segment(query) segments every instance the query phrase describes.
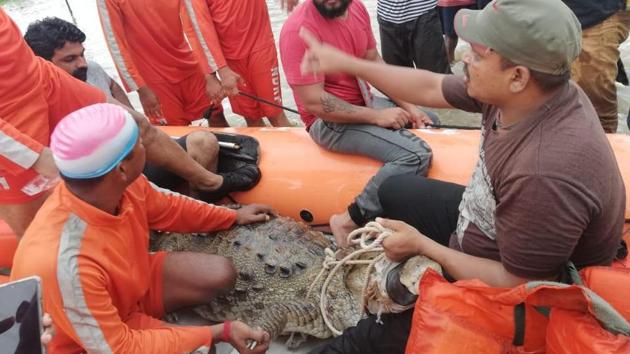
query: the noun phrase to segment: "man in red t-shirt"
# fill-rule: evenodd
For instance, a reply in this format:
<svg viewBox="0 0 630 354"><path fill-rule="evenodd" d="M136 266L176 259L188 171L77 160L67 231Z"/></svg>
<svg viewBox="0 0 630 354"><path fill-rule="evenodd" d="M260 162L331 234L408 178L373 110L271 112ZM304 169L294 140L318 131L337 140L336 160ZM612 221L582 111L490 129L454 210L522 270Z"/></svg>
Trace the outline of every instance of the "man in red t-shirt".
<svg viewBox="0 0 630 354"><path fill-rule="evenodd" d="M353 229L380 214L382 210L377 194L378 186L388 177L401 174L426 174L431 160L431 151L427 144L404 128L409 122L417 127L431 121L414 105L392 98L398 106L380 109L374 107L368 85L351 75L303 75L300 71L300 63L305 52L305 44L298 35L300 28L307 28L321 40L353 56L377 62L383 62L375 47L376 43L371 29L369 14L361 1L338 0L334 1L310 0L305 2L292 13L283 26L280 37L280 51L286 77L294 92L295 99L302 119L313 140L322 147L339 152L365 155L383 162L383 166L368 183L362 192L343 214L332 215L330 225L338 244L345 247L347 236Z"/></svg>
<svg viewBox="0 0 630 354"><path fill-rule="evenodd" d="M267 7L265 0L184 0L182 15L187 35L197 56L205 68L217 66L224 93L229 96L230 103L234 112L245 117L248 126L265 126L262 118L266 117L273 126L287 126L291 125L281 108L263 104L238 93L243 92L282 105L282 98L276 49Z"/></svg>

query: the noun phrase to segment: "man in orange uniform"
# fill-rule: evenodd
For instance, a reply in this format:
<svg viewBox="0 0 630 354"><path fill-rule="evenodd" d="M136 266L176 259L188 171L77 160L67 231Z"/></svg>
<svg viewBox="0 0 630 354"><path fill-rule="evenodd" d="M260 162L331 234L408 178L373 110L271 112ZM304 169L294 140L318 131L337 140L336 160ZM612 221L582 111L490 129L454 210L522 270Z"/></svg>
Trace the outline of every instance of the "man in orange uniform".
<svg viewBox="0 0 630 354"><path fill-rule="evenodd" d="M268 345L268 334L261 330L255 330L238 321L212 326L173 326L156 319L181 307L202 303L222 289L232 288L235 280L235 270L230 260L221 256L190 252L148 253L149 229L184 232L222 230L236 224L245 224L267 220L272 210L266 206L252 204L237 211L204 203L155 186L141 174L145 161L145 154L138 127L129 113L119 106L110 104L96 104L75 111L61 121L51 137L51 150L64 182L57 186L29 227L16 253L11 278L16 279L38 274L42 280L45 311L51 315L57 332L49 345L50 351L56 353L75 353L81 351L92 353L184 353L219 340L228 341L243 353L262 353ZM259 343L254 351L246 349L249 340Z"/></svg>
<svg viewBox="0 0 630 354"><path fill-rule="evenodd" d="M187 125L192 121L201 118L211 108L215 111L210 118L210 124L217 126L227 126L220 103L222 96L220 83L213 73L217 68L202 67L187 43L180 18L180 0L96 0L103 30L113 59L125 87L127 91L137 91L144 111L154 124Z"/></svg>
<svg viewBox="0 0 630 354"><path fill-rule="evenodd" d="M48 146L51 132L61 118L74 110L87 105L106 101L106 97L101 91L74 78L44 59L35 57L23 39L18 28L4 11L0 8L0 78L0 154L0 216L13 230L20 237L47 196L47 182L56 178L58 174ZM143 116L134 113L134 117L141 130L148 157L153 164L164 167L187 179L192 184L204 190L215 190L223 185L223 177L210 172L195 162L165 134L151 126Z"/></svg>
<svg viewBox="0 0 630 354"><path fill-rule="evenodd" d="M183 0L182 17L184 21L186 33L196 54L206 71L217 68L224 92L229 96L230 103L234 112L243 116L249 126L265 126L262 118L266 117L273 126L287 126L291 125L281 108L258 102L249 97L239 95L239 91L251 95L282 105L282 100L277 55L267 7L265 0Z"/></svg>

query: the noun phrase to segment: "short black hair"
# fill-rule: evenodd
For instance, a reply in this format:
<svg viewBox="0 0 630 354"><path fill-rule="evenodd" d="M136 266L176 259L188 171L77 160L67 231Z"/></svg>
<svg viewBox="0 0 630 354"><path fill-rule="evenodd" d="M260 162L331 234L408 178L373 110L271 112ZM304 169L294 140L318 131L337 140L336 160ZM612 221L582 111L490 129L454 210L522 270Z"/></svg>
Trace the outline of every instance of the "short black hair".
<svg viewBox="0 0 630 354"><path fill-rule="evenodd" d="M50 61L54 54L55 50L62 48L66 42L82 43L86 40L86 35L78 27L71 23L56 17L48 17L41 20L36 21L30 24L24 36L24 39L36 55Z"/></svg>

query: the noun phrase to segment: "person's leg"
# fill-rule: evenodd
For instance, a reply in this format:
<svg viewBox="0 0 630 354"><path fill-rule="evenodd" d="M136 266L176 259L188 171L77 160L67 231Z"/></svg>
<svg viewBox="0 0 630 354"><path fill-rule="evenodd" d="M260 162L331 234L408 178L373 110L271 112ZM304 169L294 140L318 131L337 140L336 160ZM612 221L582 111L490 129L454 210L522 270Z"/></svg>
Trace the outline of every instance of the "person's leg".
<svg viewBox="0 0 630 354"><path fill-rule="evenodd" d="M189 155L198 163L211 172L217 172L219 148L218 141L215 135L207 131L200 130L191 133L186 136L186 149Z"/></svg>
<svg viewBox="0 0 630 354"><path fill-rule="evenodd" d="M608 133L615 133L618 125L617 110L617 101L615 81L617 73L617 61L619 57L619 44L627 38L630 25L630 11L619 11L598 25L585 29L582 34L582 51L572 66L572 78L585 92L591 101L598 115L603 128Z"/></svg>
<svg viewBox="0 0 630 354"><path fill-rule="evenodd" d="M210 132L200 130L176 139L176 141L195 161L211 172L217 172L219 148L216 136ZM147 162L143 171L148 180L160 187L186 194L190 194L190 189L185 179L162 167Z"/></svg>
<svg viewBox="0 0 630 354"><path fill-rule="evenodd" d="M266 126L260 106L261 104L254 99L240 94L228 97L233 113L243 116L248 127L264 127ZM227 64L233 71L239 75L241 79L237 85L239 91L247 94L251 96L256 96L252 82L249 62L250 63L251 55L245 58L236 60L230 59L227 60Z"/></svg>
<svg viewBox="0 0 630 354"><path fill-rule="evenodd" d="M229 126L223 113L223 108L220 102L215 104L212 103L206 92L206 80L204 74L200 72L193 75L179 83L179 89L181 93L185 115L184 119L189 123L192 121L203 118L207 118L209 126L214 127L225 127Z"/></svg>
<svg viewBox="0 0 630 354"><path fill-rule="evenodd" d="M422 233L443 245L448 246L451 234L455 231L459 214L459 207L465 187L461 185L430 179L421 176L403 175L390 177L381 184L378 192L379 200L382 206L384 217L403 221L411 225Z"/></svg>
<svg viewBox="0 0 630 354"><path fill-rule="evenodd" d="M438 73L443 73L447 74L451 73L449 62L446 52L444 41L442 35L442 28L437 9L434 8L416 19L414 25L411 35L411 42L413 46L413 58L416 68L423 69Z"/></svg>
<svg viewBox="0 0 630 354"><path fill-rule="evenodd" d="M35 216L37 212L50 194L50 190L41 194L35 198L21 203L11 204L0 204L0 218L8 224L17 237L19 241Z"/></svg>
<svg viewBox="0 0 630 354"><path fill-rule="evenodd" d="M171 312L183 307L206 303L212 297L221 291L228 290L233 287L236 279L236 273L233 263L227 258L220 256L201 253L187 252L173 252L167 253L163 261L162 272L162 302L165 313Z"/></svg>
<svg viewBox="0 0 630 354"><path fill-rule="evenodd" d="M319 119L310 127L309 134L318 145L333 151L351 154L356 154L371 157L384 163L375 176L370 179L362 192L349 207L347 212L331 216L330 226L338 243L344 246L347 234L353 229L382 214L382 210L377 193L380 184L390 176L403 174L426 175L432 156L431 150L426 142L407 130L390 130L371 125L359 125L339 124L328 122Z"/></svg>
<svg viewBox="0 0 630 354"><path fill-rule="evenodd" d="M410 43L410 39L408 31L406 31L406 24L395 24L384 20L379 17L378 19L381 42L381 54L385 62L389 64L402 66L413 67L413 60L411 52L409 49Z"/></svg>
<svg viewBox="0 0 630 354"><path fill-rule="evenodd" d="M280 106L283 104L279 68L278 66L277 53L275 45L271 45L267 47L250 54L250 60L248 64L249 76L249 82L252 90L256 96L267 101L272 102ZM257 107L259 111L257 115L266 117L271 125L275 127L283 127L292 126L285 114L282 108L260 102Z"/></svg>
<svg viewBox="0 0 630 354"><path fill-rule="evenodd" d="M188 115L184 109L185 105L184 98L181 93L181 89L179 85L165 82L152 82L147 84L155 94L157 97L163 114L167 124L172 125L184 126L189 124ZM149 116L151 123L157 125L161 125L162 123L158 117Z"/></svg>
<svg viewBox="0 0 630 354"><path fill-rule="evenodd" d="M410 332L413 312L413 309L397 314L385 314L381 316L382 323L377 323L376 317L372 315L367 318L360 320L356 326L346 329L342 335L334 338L309 352L309 354L399 354L404 353L408 336Z"/></svg>

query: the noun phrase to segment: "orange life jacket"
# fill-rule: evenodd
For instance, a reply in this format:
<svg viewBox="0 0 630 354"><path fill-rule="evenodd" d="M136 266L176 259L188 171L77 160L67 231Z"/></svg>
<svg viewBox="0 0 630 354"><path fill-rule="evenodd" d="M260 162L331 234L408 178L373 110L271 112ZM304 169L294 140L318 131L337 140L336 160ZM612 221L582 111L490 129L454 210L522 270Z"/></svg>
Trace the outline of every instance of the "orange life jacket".
<svg viewBox="0 0 630 354"><path fill-rule="evenodd" d="M411 331L405 354L460 353L569 353L575 354L588 353L630 353L630 325L626 319L603 299L585 286L543 281L533 281L510 289L490 287L477 280L469 280L450 283L430 269L423 277L419 285L419 293L414 312ZM630 294L630 283L627 279L624 283L607 284L621 294ZM599 271L590 271L587 280L593 283L609 279L610 275L602 276Z"/></svg>

